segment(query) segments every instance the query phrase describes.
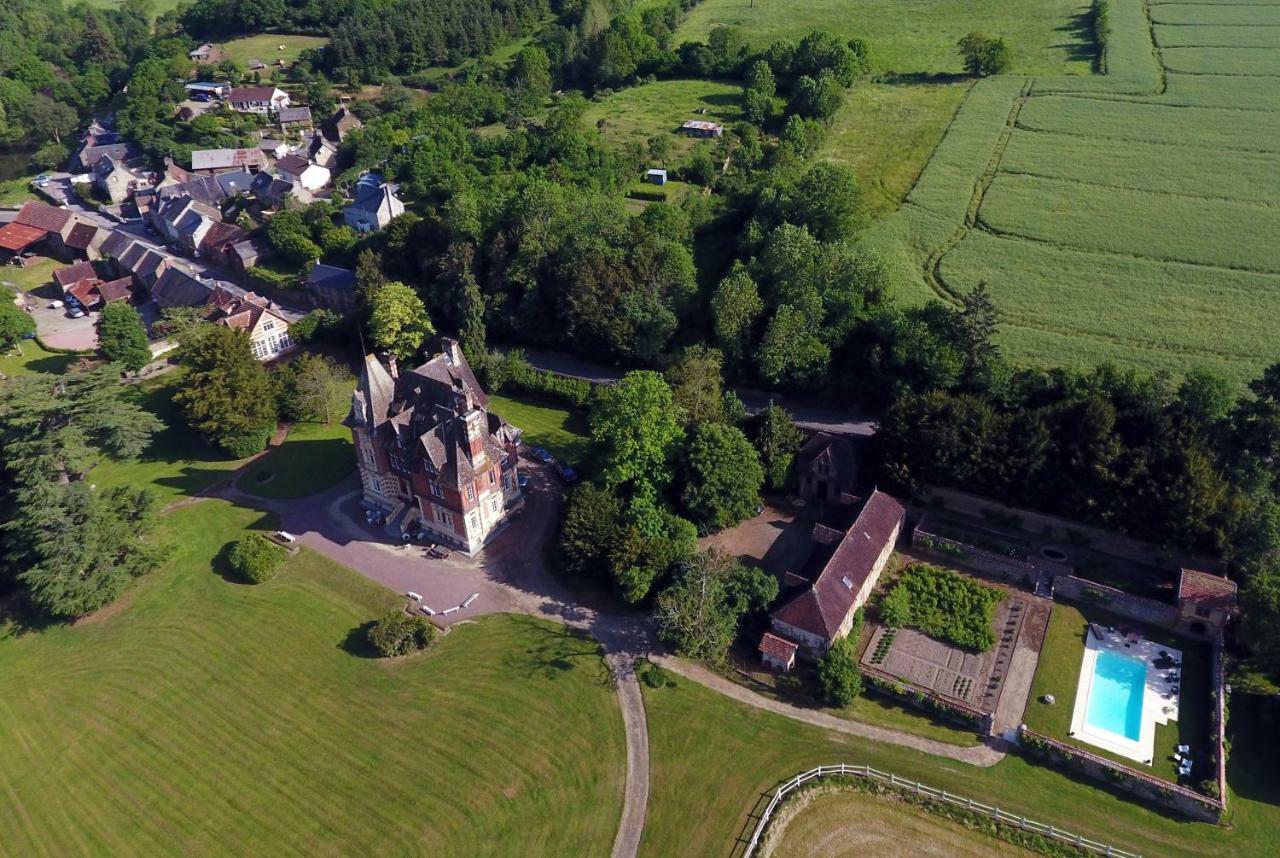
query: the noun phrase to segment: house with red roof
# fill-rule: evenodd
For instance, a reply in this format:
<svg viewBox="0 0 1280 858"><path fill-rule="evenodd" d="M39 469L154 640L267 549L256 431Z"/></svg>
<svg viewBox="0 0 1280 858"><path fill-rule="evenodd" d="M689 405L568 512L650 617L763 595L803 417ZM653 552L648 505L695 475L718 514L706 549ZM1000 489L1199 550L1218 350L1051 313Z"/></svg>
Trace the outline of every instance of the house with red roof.
<svg viewBox="0 0 1280 858"><path fill-rule="evenodd" d="M289 321L275 309L272 302L251 292L238 294L223 286L217 286L212 290L205 305L209 310L205 317L207 321L245 332L249 336L254 355L260 361L273 360L296 346L289 335Z"/></svg>
<svg viewBox="0 0 1280 858"><path fill-rule="evenodd" d="M866 500L851 525L844 531L821 524L816 525L814 531L815 548L806 567L810 574L801 573L799 577L806 582L798 592L772 614L772 635L795 644L802 655L818 658L837 640L847 635L852 627L855 612L867 602L893 552L905 520L905 507L889 494L875 490ZM762 639L761 652L766 656L765 644Z"/></svg>
<svg viewBox="0 0 1280 858"><path fill-rule="evenodd" d="M25 203L11 221L0 228L0 249L11 255L16 255L41 242L45 242L45 251L50 255L66 258L70 249L67 243L74 228L82 222L70 212L33 199Z"/></svg>
<svg viewBox="0 0 1280 858"><path fill-rule="evenodd" d="M1203 634L1211 630L1220 630L1236 611L1237 584L1226 577L1203 571L1183 568L1180 574L1177 598L1178 624L1194 633Z"/></svg>

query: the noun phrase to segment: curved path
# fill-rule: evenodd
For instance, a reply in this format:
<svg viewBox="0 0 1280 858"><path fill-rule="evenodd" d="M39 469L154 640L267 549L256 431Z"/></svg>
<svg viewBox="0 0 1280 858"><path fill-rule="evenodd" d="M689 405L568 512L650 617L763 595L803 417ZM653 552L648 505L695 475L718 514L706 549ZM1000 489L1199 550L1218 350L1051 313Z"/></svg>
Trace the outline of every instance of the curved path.
<svg viewBox="0 0 1280 858"><path fill-rule="evenodd" d="M622 816L610 858L634 858L637 854L644 826L649 786L649 755L646 717L641 693L634 668L635 660L630 654L614 652L605 657L615 678L624 721L627 747L627 772Z"/></svg>

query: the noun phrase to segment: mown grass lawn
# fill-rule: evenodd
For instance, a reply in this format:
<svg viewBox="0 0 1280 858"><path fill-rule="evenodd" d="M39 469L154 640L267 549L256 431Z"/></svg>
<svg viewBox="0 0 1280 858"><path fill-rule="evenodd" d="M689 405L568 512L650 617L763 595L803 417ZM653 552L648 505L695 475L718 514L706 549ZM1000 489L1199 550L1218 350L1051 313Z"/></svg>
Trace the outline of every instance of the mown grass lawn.
<svg viewBox="0 0 1280 858"><path fill-rule="evenodd" d="M267 33L231 40L217 45L225 59L230 59L246 70L249 59L257 59L269 66L282 59L292 65L303 50L321 47L328 41L323 37L273 33ZM284 50L279 50L280 46L284 46Z"/></svg>
<svg viewBox="0 0 1280 858"><path fill-rule="evenodd" d="M305 497L323 490L338 482L354 470L356 464L350 431L342 422L350 407L352 384L335 388L328 424L322 421L306 421L295 424L281 446L249 467L236 483L240 490L263 497L280 499Z"/></svg>
<svg viewBox="0 0 1280 858"><path fill-rule="evenodd" d="M31 175L0 181L0 205L17 205L32 199L40 199L31 191L30 183L36 174L32 173Z"/></svg>
<svg viewBox="0 0 1280 858"><path fill-rule="evenodd" d="M1143 631L1150 640L1179 649L1183 652L1178 721L1156 726L1153 765L1148 767L1069 736L1083 656L1088 623L1133 626L1134 622L1097 610L1081 609L1058 602L1054 604L1025 716L1026 725L1035 731L1171 782L1177 782L1176 764L1170 759L1178 744L1187 744L1193 748L1193 759L1208 760L1204 750L1208 739L1208 713L1211 686L1208 654L1205 647L1192 641L1151 630ZM1051 706L1040 701L1044 694L1052 694L1057 701ZM1202 769L1197 772L1197 780L1209 775Z"/></svg>
<svg viewBox="0 0 1280 858"><path fill-rule="evenodd" d="M571 409L534 400L523 396L490 394L489 409L523 431L523 440L528 446L546 448L556 457L576 464L583 461L589 450L588 428L583 414Z"/></svg>
<svg viewBox="0 0 1280 858"><path fill-rule="evenodd" d="M1273 738L1280 726L1280 708L1238 694L1231 702L1232 753L1228 773L1231 807L1228 827L1182 821L1116 794L1096 782L1077 780L1012 754L991 768L978 768L941 758L826 731L731 701L680 677L673 677L674 686L643 690L650 738L651 791L641 856L728 856L756 819L748 815L783 780L822 763L866 764L998 806L1144 855L1177 857L1210 855L1273 856L1276 831L1280 829L1280 750Z"/></svg>
<svg viewBox="0 0 1280 858"><path fill-rule="evenodd" d="M116 609L80 625L0 635L0 853L17 856L230 854L607 855L618 824L625 766L623 722L596 643L537 619L495 616L460 626L429 652L390 662L369 658L363 639L366 623L399 605L396 595L304 549L267 585L249 586L228 580L213 559L248 527L269 526L253 512L210 500L176 511L163 519L160 537L173 551L165 567L141 580Z"/></svg>

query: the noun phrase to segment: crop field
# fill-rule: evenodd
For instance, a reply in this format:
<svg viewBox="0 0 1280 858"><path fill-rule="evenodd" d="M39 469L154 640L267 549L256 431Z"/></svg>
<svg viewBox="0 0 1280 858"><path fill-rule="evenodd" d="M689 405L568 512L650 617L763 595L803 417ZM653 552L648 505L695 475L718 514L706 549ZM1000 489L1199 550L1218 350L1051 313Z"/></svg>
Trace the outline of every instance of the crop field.
<svg viewBox="0 0 1280 858"><path fill-rule="evenodd" d="M1140 0L1112 0L1104 76L1007 77L984 80L971 90L900 212L880 223L872 240L899 269L907 298L952 300L985 280L1001 312L1003 349L1018 365L1090 367L1102 362L1179 373L1202 367L1243 383L1280 357L1280 342L1265 323L1280 311L1280 112L1280 5L1151 3L1149 19Z"/></svg>

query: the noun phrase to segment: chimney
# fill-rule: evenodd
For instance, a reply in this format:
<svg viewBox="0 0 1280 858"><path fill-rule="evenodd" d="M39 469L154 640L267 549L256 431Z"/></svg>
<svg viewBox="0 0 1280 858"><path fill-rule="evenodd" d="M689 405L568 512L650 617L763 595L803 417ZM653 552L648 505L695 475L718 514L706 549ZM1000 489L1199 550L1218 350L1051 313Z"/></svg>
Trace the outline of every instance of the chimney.
<svg viewBox="0 0 1280 858"><path fill-rule="evenodd" d="M479 410L472 408L466 414L464 418L466 424L467 438L472 465L478 469L482 469L487 466L485 459L484 428L485 417Z"/></svg>
<svg viewBox="0 0 1280 858"><path fill-rule="evenodd" d="M388 353L386 357L387 368L390 376L394 380L398 379L398 368L397 361L394 355Z"/></svg>
<svg viewBox="0 0 1280 858"><path fill-rule="evenodd" d="M451 364L455 366L462 365L464 358L458 340L447 337L442 337L441 342L442 350Z"/></svg>

